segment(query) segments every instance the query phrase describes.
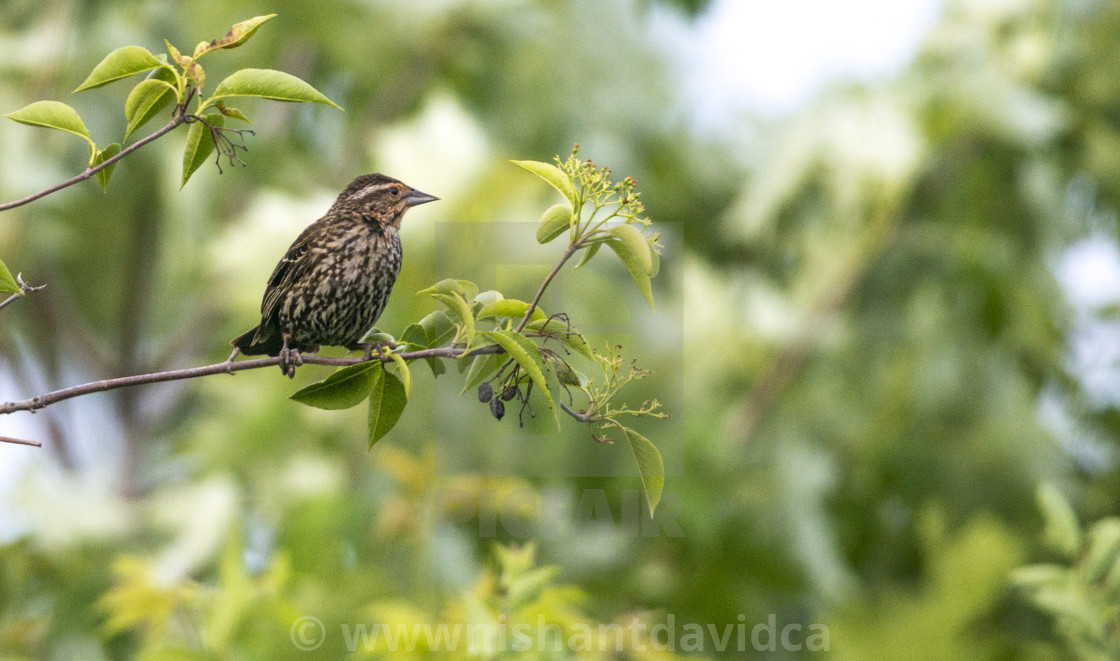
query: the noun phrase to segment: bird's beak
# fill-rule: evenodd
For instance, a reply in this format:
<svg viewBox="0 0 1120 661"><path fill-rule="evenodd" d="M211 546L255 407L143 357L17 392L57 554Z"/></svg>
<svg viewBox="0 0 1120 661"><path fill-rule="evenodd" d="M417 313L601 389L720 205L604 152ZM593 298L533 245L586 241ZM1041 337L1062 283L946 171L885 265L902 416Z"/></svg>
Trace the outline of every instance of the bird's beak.
<svg viewBox="0 0 1120 661"><path fill-rule="evenodd" d="M439 200L439 198L422 192L417 190L414 190L405 197L404 201L407 207L411 207L430 202Z"/></svg>

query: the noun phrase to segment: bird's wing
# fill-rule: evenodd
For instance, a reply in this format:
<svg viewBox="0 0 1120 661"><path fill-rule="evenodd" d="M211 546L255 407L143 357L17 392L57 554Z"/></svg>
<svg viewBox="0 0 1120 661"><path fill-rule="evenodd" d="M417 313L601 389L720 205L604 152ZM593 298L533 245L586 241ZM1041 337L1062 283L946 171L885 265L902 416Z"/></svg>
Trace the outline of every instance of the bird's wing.
<svg viewBox="0 0 1120 661"><path fill-rule="evenodd" d="M285 292L289 290L293 282L297 280L301 271L300 265L303 257L307 254L319 233L318 222L306 228L290 247L284 256L277 265L269 279L261 306L262 320L266 321L278 314L279 306Z"/></svg>

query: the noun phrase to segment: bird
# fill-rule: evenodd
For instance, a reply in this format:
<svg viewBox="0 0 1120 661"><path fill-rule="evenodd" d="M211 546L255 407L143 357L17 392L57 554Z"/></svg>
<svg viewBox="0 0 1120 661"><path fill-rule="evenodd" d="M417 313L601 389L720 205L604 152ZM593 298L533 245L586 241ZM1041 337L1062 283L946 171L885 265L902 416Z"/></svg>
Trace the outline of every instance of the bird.
<svg viewBox="0 0 1120 661"><path fill-rule="evenodd" d="M229 359L231 364L238 354L279 356L281 370L290 378L294 377L295 367L302 364L301 352L314 353L321 346L341 346L351 349L366 349L368 359L372 347L359 342L377 321L384 309L401 266L402 250L399 232L402 219L407 209L440 199L379 173L358 176L341 192L326 214L307 227L291 245L270 276L263 296L260 324L230 341L235 348Z"/></svg>

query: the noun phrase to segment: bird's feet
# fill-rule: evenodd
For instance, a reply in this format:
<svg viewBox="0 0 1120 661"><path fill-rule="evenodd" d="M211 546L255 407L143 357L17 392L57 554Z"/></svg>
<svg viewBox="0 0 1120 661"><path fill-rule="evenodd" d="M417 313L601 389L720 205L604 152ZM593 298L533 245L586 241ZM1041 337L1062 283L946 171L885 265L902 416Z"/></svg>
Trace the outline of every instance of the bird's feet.
<svg viewBox="0 0 1120 661"><path fill-rule="evenodd" d="M236 358L240 353L241 349L239 347L235 347L227 359L224 364L226 368L226 372L231 375L234 375L233 364Z"/></svg>
<svg viewBox="0 0 1120 661"><path fill-rule="evenodd" d="M303 364L302 354L298 348L289 348L287 336L285 337L283 345L278 355L280 360L279 365L282 372L290 378L294 378L295 369Z"/></svg>

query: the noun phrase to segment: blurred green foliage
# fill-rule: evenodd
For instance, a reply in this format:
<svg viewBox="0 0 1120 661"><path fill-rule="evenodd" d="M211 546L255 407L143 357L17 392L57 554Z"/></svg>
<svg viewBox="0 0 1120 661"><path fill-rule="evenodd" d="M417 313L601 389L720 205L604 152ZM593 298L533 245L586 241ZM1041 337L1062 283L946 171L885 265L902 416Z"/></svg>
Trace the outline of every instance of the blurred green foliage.
<svg viewBox="0 0 1120 661"><path fill-rule="evenodd" d="M653 13L676 10L682 26L706 4L643 1L350 3L192 3L189 20L174 3L8 1L0 14L0 94L7 113L40 98L63 98L106 52L121 44L187 43L253 14L281 14L209 74L216 80L255 61L299 76L348 110L246 102L257 129L245 166L221 175L205 166L181 194L178 150L156 144L120 162L107 196L91 182L2 215L0 251L11 271L48 287L5 308L0 386L4 400L95 378L222 360L227 341L251 320L275 258L355 173L384 170L446 200L411 213L404 229L405 266L380 327L396 335L436 307L416 292L445 277L463 277L526 301L553 261L534 241L539 213L556 199L505 162L509 157L546 160L574 144L639 181L646 211L666 243L652 312L613 259L564 273L545 307L600 321L588 338L637 348L654 375L633 385L632 399L659 399L675 417L654 431L668 474L657 518L646 521L628 448L592 442L579 424L552 433L547 415L519 430L497 425L456 380L413 369L412 414L367 452L364 414L307 410L286 397L322 374L303 369L295 385L265 370L82 398L36 415L4 419L5 433L44 440L44 449L0 447L5 506L0 529L0 652L15 658L166 658L173 647L185 658L337 658L348 653L340 626L376 622L467 622L542 615L552 622L747 624L746 651L702 653L752 658L1095 659L1087 645L1113 643L1076 624L1114 620L1117 596L1088 565L1118 512L1115 301L1073 296L1060 267L1089 246L1116 247L1115 213L1120 204L1120 80L1114 75L1120 7L1110 2L950 0L914 63L887 82L836 86L794 116L765 123L745 117L714 134L690 125L679 76L658 40ZM81 143L9 123L0 126L0 200L16 199L68 177L88 156ZM828 625L830 652L759 649L750 634L773 615L777 622ZM99 145L121 138L119 95L96 89L74 101ZM1085 600L1041 600L1022 583L1042 563ZM315 616L330 635L310 654L293 644L293 623ZM612 650L597 656L660 657L661 651ZM1045 481L1050 505L1040 517L1034 494ZM545 573L526 564L530 540ZM513 606L515 588L533 593Z"/></svg>

